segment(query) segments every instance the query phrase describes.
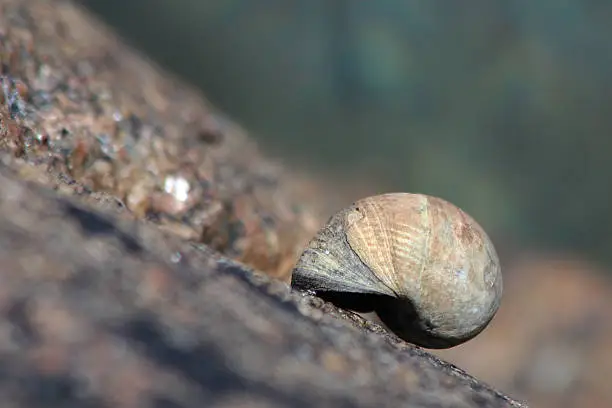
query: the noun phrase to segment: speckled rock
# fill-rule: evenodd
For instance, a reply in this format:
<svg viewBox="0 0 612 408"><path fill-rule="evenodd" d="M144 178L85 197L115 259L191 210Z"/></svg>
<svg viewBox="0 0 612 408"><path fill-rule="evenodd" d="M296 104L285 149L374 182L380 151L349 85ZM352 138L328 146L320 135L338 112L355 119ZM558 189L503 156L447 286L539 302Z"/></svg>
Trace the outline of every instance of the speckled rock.
<svg viewBox="0 0 612 408"><path fill-rule="evenodd" d="M0 358L3 374L0 378L0 399L19 407L88 406L107 407L241 407L246 406L317 407L517 407L521 406L458 369L413 346L404 343L375 324L339 310L317 298L290 292L287 285L222 257L207 247L189 244L150 225L113 216L119 209L96 211L48 189L26 185L4 166L0 167L0 295Z"/></svg>
<svg viewBox="0 0 612 408"><path fill-rule="evenodd" d="M0 0L0 61L2 93L0 108L0 335L0 399L5 407L426 407L523 407L456 367L394 337L380 327L311 296L290 291L284 280L302 243L318 227L316 213L300 195L313 185L290 175L261 156L240 130L216 113L200 97L128 49L71 2L56 0Z"/></svg>
<svg viewBox="0 0 612 408"><path fill-rule="evenodd" d="M71 2L59 0L1 0L0 8L0 148L54 176L77 186L80 194L95 191L109 194L122 201L128 210L139 218L144 218L188 240L205 243L219 251L276 277L288 280L290 269L303 244L316 227L317 219L313 206L304 207L299 197L307 182L287 175L287 170L262 157L255 144L249 140L241 129L211 107L203 97L125 46L101 24Z"/></svg>

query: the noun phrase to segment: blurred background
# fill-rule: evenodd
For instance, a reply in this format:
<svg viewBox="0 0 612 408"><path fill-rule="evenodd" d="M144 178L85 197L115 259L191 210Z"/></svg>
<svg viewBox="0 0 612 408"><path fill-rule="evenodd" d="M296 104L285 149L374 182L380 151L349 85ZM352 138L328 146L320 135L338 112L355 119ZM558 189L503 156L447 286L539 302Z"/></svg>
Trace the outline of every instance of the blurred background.
<svg viewBox="0 0 612 408"><path fill-rule="evenodd" d="M612 319L612 291L608 277L612 262L612 159L612 2L602 0L474 1L468 4L437 0L360 2L344 0L81 0L134 46L200 89L213 104L245 127L268 154L318 174L331 174L369 193L399 190L437 195L462 207L483 225L497 243L505 270L506 288L503 306L490 328L472 343L439 354L512 395L542 407L612 406Z"/></svg>

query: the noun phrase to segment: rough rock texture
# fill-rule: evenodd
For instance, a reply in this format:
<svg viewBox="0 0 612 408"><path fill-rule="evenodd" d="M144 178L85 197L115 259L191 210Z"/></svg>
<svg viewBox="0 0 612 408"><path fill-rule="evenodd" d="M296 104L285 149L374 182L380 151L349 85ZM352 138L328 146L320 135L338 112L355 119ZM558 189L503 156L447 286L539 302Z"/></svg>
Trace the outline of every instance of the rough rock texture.
<svg viewBox="0 0 612 408"><path fill-rule="evenodd" d="M120 406L183 407L210 406L365 407L369 406L478 407L520 406L457 369L416 348L389 337L383 330L354 316L341 319L341 312L313 297L291 294L286 284L254 274L238 264L224 260L145 225L128 220L120 222L106 213L93 211L57 194L28 186L14 178L4 166L0 170L0 264L2 268L0 291L0 360L2 364L0 398L17 406L76 406Z"/></svg>
<svg viewBox="0 0 612 408"><path fill-rule="evenodd" d="M286 279L299 250L316 225L314 214L304 209L296 194L308 190L308 185L282 176L286 171L261 158L255 145L246 138L240 129L211 108L200 96L125 47L107 30L68 1L3 0L0 5L0 100L3 104L0 133L0 147L57 177L80 184L79 194L86 190L108 193L120 199L136 217L145 218L188 240L204 242L221 252L263 270L272 275Z"/></svg>
<svg viewBox="0 0 612 408"><path fill-rule="evenodd" d="M2 102L0 120L0 398L3 407L387 407L498 407L523 406L449 364L388 334L379 326L339 310L315 297L291 292L286 284L267 275L286 279L296 252L320 221L303 199L317 190L305 181L284 177L281 170L269 164L231 123L223 120L191 92L132 53L69 1L0 0L0 67L2 71Z"/></svg>

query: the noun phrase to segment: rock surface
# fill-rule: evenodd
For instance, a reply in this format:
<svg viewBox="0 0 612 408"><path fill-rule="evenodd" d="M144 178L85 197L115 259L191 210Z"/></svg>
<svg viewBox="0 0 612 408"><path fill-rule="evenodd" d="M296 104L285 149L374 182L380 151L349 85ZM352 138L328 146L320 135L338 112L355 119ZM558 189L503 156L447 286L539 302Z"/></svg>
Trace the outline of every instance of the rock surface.
<svg viewBox="0 0 612 408"><path fill-rule="evenodd" d="M202 98L133 53L72 2L43 0L0 0L0 66L2 70L2 106L0 112L0 332L0 399L5 407L371 407L517 407L521 405L451 365L392 336L378 326L307 295L291 292L285 282L297 251L320 222L313 205L303 205L308 195L315 196L317 186L287 175L261 156L240 130L207 107Z"/></svg>
<svg viewBox="0 0 612 408"><path fill-rule="evenodd" d="M277 277L287 279L293 262L304 242L317 225L312 205L305 209L299 196L310 189L306 183L285 175L286 171L268 160L264 160L242 130L213 109L202 97L127 48L108 30L69 1L2 0L0 4L0 100L3 104L0 147L46 172L79 185L78 194L89 191L103 192L119 198L136 217L145 218L185 239L202 242L227 255L240 260ZM23 168L25 176L45 184L49 181L29 168Z"/></svg>

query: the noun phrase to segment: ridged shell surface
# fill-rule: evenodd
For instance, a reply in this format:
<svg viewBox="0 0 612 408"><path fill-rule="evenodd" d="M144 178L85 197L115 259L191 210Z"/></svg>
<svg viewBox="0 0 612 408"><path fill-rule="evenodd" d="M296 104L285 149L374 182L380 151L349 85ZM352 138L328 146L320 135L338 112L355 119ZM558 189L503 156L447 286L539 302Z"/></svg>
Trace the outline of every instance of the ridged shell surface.
<svg viewBox="0 0 612 408"><path fill-rule="evenodd" d="M499 307L502 291L502 280L497 254L487 234L472 218L456 206L442 199L421 194L391 193L362 199L333 216L310 243L298 262L292 276L292 286L323 292L341 292L382 295L374 308L384 323L401 337L416 344L432 348L449 347L467 340L485 328Z"/></svg>

